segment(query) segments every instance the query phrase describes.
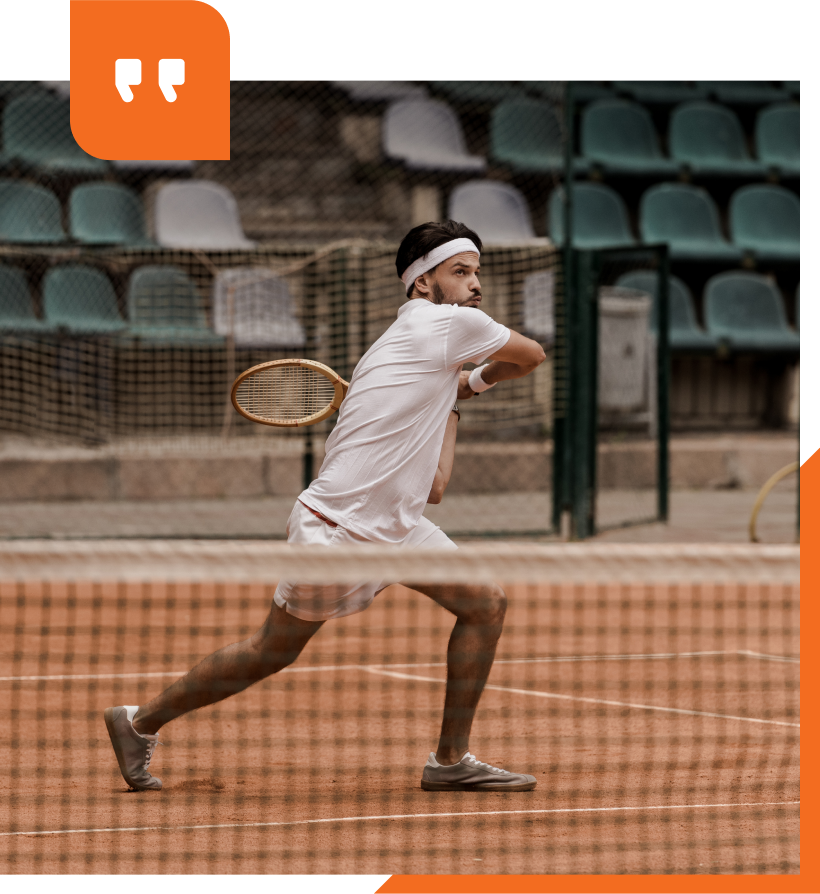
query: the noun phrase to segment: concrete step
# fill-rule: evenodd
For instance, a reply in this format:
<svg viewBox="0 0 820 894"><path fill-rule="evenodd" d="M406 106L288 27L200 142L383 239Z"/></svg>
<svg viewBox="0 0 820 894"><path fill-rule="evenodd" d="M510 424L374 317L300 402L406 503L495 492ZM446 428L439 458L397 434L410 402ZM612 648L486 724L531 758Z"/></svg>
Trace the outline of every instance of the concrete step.
<svg viewBox="0 0 820 894"><path fill-rule="evenodd" d="M0 503L55 500L148 501L273 497L294 497L301 491L303 478L303 442L300 438L264 438L222 439L195 438L113 443L99 447L55 446L17 438L0 441ZM793 434L755 434L676 437L670 443L671 488L676 489L758 489L774 472L797 458L798 444ZM447 494L487 494L531 491L543 493L551 489L552 447L550 442L464 442L457 445L455 466ZM654 487L656 458L655 444L648 441L627 441L599 446L598 484L602 490L640 490ZM322 458L321 444L315 445L317 471Z"/></svg>

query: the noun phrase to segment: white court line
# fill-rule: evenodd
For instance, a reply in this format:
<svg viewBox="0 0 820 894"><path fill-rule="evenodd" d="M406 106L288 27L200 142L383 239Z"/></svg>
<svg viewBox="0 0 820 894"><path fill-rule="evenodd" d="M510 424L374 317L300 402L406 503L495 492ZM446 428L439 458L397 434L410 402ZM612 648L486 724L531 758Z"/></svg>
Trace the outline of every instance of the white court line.
<svg viewBox="0 0 820 894"><path fill-rule="evenodd" d="M573 696L536 690L521 689L490 684L486 684L485 689L538 697L582 702L594 704L623 707L695 716L700 716L753 723L768 724L799 728L801 724L782 721L738 716L695 710L625 702L587 697ZM374 674L387 676L399 679L414 680L442 684L446 683L444 679L405 674L384 670L374 666L364 666L362 669Z"/></svg>
<svg viewBox="0 0 820 894"><path fill-rule="evenodd" d="M782 656L778 656L765 653L761 653L749 650L737 650L737 654L746 656L759 658L763 660L792 663L799 663L800 661L799 656L798 658Z"/></svg>
<svg viewBox="0 0 820 894"><path fill-rule="evenodd" d="M606 807L507 810L383 815L374 815L286 821L159 826L20 831L0 833L0 837L130 832L199 830L274 827L283 827L335 823L395 820L448 818L476 816L481 817L496 815L533 815L678 810L787 806L800 805L800 800L790 801L738 803L662 805Z"/></svg>
<svg viewBox="0 0 820 894"><path fill-rule="evenodd" d="M526 664L601 661L657 660L724 655L742 655L769 660L798 663L800 659L772 655L744 650L722 650L673 653L606 654L587 656L560 656L524 659L497 659L493 664ZM33 681L43 681L150 678L170 676L182 676L188 672L189 668L184 670L172 670L157 672L41 675L11 676L0 676L0 682ZM325 666L305 666L284 668L280 673L304 673L328 671L361 670L363 665L329 665ZM446 662L430 662L422 663L368 665L382 669L405 668L446 667Z"/></svg>

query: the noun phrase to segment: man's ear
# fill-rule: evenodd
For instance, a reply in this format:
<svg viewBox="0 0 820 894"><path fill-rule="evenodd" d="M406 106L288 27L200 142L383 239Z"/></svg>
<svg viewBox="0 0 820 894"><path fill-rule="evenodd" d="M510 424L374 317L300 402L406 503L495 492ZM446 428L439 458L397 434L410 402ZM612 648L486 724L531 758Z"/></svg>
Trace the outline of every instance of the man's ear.
<svg viewBox="0 0 820 894"><path fill-rule="evenodd" d="M419 294L426 297L430 295L432 291L432 278L429 271L416 278L414 285Z"/></svg>

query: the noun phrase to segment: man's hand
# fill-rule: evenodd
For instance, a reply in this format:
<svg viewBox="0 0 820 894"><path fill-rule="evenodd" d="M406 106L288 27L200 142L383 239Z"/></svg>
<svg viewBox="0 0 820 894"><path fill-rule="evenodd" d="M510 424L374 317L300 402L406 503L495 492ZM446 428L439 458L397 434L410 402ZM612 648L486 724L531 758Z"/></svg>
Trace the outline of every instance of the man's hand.
<svg viewBox="0 0 820 894"><path fill-rule="evenodd" d="M457 394L457 401L464 401L469 399L475 395L475 394L469 386L468 382L470 374L470 371L461 371L459 377L459 382Z"/></svg>

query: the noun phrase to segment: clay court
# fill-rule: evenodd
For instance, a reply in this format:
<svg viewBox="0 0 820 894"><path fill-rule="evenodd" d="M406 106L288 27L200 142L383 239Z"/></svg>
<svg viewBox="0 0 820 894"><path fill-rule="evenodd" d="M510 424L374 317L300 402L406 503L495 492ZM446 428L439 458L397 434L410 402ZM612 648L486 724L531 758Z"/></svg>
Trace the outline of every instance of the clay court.
<svg viewBox="0 0 820 894"><path fill-rule="evenodd" d="M268 609L272 585L4 584L2 588L2 785L0 873L799 873L799 605L796 585L507 585L510 606L498 656L474 726L471 750L483 761L538 776L538 788L530 793L425 793L419 787L422 765L436 744L444 691L444 657L452 618L423 597L396 585L383 592L367 612L327 623L292 668L219 705L187 715L162 730L151 768L165 783L162 792L128 793L101 720L105 706L143 702L209 652L255 631Z"/></svg>

